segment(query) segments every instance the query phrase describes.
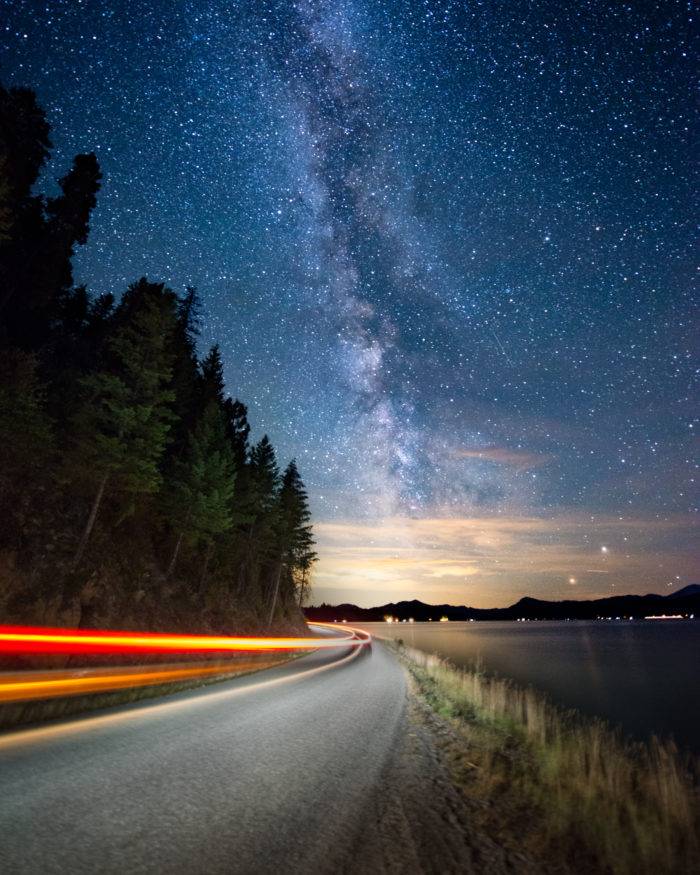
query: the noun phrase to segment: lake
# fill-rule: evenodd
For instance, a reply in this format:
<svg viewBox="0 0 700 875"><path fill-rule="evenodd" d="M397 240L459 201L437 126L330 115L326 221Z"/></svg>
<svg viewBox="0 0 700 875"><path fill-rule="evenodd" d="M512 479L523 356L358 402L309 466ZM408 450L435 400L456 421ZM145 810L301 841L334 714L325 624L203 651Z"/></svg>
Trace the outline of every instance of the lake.
<svg viewBox="0 0 700 875"><path fill-rule="evenodd" d="M376 623L357 624L378 637L402 638L406 644L447 657L455 664L470 667L479 659L486 670L538 689L559 705L575 708L586 714L603 718L637 738L644 739L653 733L661 737L673 737L680 746L700 754L700 621L648 621L544 622L468 622L396 624Z"/></svg>

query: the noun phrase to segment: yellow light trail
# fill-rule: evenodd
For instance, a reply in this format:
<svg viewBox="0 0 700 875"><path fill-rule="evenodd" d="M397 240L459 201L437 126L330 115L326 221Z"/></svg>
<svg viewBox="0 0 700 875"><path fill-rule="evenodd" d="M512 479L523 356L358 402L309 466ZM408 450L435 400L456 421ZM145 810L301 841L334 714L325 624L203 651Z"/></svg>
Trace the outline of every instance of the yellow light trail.
<svg viewBox="0 0 700 875"><path fill-rule="evenodd" d="M343 635L330 638L292 637L248 637L173 635L154 633L122 632L95 630L74 630L34 627L0 626L0 653L52 653L89 654L104 653L116 654L131 653L185 652L269 651L315 649L350 645L357 646L368 643L348 627L337 627L331 624L313 624L342 630Z"/></svg>
<svg viewBox="0 0 700 875"><path fill-rule="evenodd" d="M220 675L231 676L275 666L286 660L282 657L271 656L263 660L238 660L230 662L200 665L189 664L108 668L86 668L67 670L27 671L12 673L0 673L0 703L6 703L80 695L171 683Z"/></svg>
<svg viewBox="0 0 700 875"><path fill-rule="evenodd" d="M297 651L343 646L352 648L354 653L372 640L367 632L344 626L316 623L316 627L324 627L343 634L332 638L305 637L265 638L206 636L179 636L138 633L8 627L0 627L0 652L31 654L64 653L79 654L106 654L178 652L208 652L236 651L252 654L247 660L170 664L38 670L0 673L0 704L72 696L171 683L209 677L235 675L271 667L285 661L282 652Z"/></svg>

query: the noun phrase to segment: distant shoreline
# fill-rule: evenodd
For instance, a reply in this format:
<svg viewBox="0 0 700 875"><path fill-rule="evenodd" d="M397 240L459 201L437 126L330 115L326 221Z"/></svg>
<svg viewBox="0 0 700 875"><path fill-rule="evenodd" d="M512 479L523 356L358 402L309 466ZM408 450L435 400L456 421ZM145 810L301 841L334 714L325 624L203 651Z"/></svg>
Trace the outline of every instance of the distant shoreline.
<svg viewBox="0 0 700 875"><path fill-rule="evenodd" d="M593 600L548 601L525 597L513 605L503 608L477 608L444 604L430 605L418 600L402 601L369 608L363 608L353 604L309 606L303 610L308 621L331 622L381 622L389 620L400 622L421 622L497 620L505 621L542 620L593 620L682 618L687 619L700 618L700 584L692 584L667 595L650 594L642 596L625 595Z"/></svg>

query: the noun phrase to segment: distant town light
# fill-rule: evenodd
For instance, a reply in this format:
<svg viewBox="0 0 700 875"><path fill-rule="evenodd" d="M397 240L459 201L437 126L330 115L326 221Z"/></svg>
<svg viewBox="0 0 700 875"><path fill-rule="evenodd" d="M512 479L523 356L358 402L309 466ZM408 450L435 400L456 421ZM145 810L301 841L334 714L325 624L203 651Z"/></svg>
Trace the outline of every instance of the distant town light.
<svg viewBox="0 0 700 875"><path fill-rule="evenodd" d="M682 614L668 615L663 614L661 615L649 615L644 617L645 620L667 620L682 619L686 618Z"/></svg>

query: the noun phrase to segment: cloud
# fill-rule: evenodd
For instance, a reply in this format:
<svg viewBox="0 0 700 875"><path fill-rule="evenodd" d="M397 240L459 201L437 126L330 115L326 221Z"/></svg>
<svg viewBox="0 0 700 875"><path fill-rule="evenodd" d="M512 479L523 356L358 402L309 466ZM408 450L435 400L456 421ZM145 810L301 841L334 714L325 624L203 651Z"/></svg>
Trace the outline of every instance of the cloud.
<svg viewBox="0 0 700 875"><path fill-rule="evenodd" d="M497 464L511 466L521 470L527 470L547 464L552 456L517 449L515 450L504 447L491 446L478 448L461 448L455 451L456 458L463 458L476 459Z"/></svg>
<svg viewBox="0 0 700 875"><path fill-rule="evenodd" d="M580 598L597 597L613 593L661 591L671 576L692 577L693 559L675 549L676 540L690 529L693 521L682 515L662 520L570 513L550 517L497 515L476 517L391 517L374 521L320 522L315 525L320 557L314 583L328 599L336 589L342 601L349 590L365 593L360 602L369 606L398 598L421 598L430 602L448 601L485 607L509 604L526 594L547 598L566 598L570 592L569 579L575 577ZM608 553L600 553L603 542L610 547Z"/></svg>

